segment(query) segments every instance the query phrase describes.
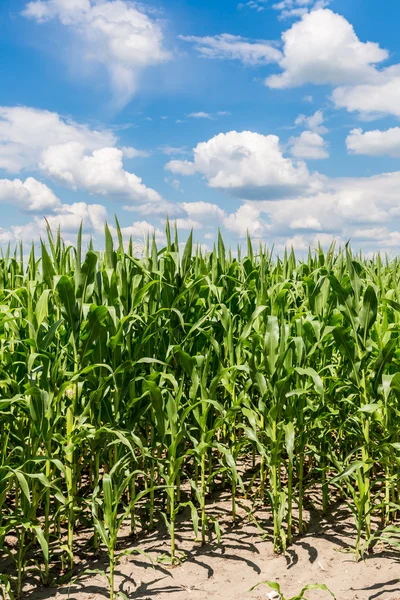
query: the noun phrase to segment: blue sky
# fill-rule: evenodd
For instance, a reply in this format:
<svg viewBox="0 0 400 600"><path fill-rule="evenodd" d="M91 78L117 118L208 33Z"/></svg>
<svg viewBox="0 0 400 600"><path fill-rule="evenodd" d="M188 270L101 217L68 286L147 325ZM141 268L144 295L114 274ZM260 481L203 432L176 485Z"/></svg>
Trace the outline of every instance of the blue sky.
<svg viewBox="0 0 400 600"><path fill-rule="evenodd" d="M124 0L2 0L0 8L0 59L2 83L0 90L0 243L37 240L45 231L45 216L54 228L60 225L66 238L73 240L81 220L87 234L101 240L104 221L117 214L127 238L142 239L145 232L155 229L158 242L163 243L165 214L177 220L183 239L193 227L197 241L211 249L218 227L233 246L249 234L281 250L287 245L303 252L309 244L352 241L352 245L365 251L396 253L400 240L400 45L396 25L400 18L400 3L387 0L384 12L377 0L159 0L143 3Z"/></svg>

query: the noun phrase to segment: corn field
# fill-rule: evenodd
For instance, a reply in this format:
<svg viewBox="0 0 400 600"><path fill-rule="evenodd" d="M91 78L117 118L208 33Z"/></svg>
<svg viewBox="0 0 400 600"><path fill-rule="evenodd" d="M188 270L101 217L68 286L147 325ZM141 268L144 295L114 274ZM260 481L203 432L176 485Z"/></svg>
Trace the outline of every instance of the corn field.
<svg viewBox="0 0 400 600"><path fill-rule="evenodd" d="M114 572L122 556L140 551L133 540L131 550L120 550L117 538L122 525L135 533L165 526L170 538L170 564L179 563L181 556L175 537L177 514L186 509L193 523L193 537L201 544L221 536L218 520L208 511L210 500L222 490L231 492L231 520L236 521L238 504L244 498L251 500L248 518L256 519L259 508L269 511L274 526L270 536L276 552L284 552L295 537L306 531L305 505L310 492L319 494L322 513L328 513L333 502L343 502L352 510L356 531L353 549L358 560L379 540L396 547L398 539L396 520L399 507L400 449L400 260L356 255L349 249L310 250L307 259L298 260L292 250L280 258L263 246L254 248L249 238L246 251L227 252L220 234L214 251L205 253L193 245L191 234L181 253L177 233L167 223L165 248L158 248L154 240L147 240L139 256L131 240L126 247L117 222L116 243L106 225L104 251L98 253L91 244L83 252L81 231L76 247L67 247L60 236L49 231L47 241L24 257L21 248L3 253L0 262L0 587L5 598L22 598L27 573L36 568L44 587L76 572L80 530L90 530L90 547L108 557L107 578L111 600L123 594L115 590Z"/></svg>

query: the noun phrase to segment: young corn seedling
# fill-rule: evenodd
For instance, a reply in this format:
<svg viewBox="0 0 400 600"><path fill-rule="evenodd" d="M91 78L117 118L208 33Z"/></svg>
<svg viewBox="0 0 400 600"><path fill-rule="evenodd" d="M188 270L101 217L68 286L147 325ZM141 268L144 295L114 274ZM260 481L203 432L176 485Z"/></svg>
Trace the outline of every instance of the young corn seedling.
<svg viewBox="0 0 400 600"><path fill-rule="evenodd" d="M129 517L132 507L140 501L144 496L150 492L151 488L138 493L135 497L130 497L128 504L123 502L123 498L129 489L129 484L133 477L146 474L139 471L129 472L127 459L120 459L113 467L110 472L103 475L101 486L95 492L92 503L92 512L95 528L101 541L106 546L109 564L108 573L100 572L107 578L109 585L109 599L113 600L119 597L124 599L128 597L122 592L116 590L115 571L120 560L125 556L133 554L142 554L152 559L141 550L137 548L117 552L118 534L125 520Z"/></svg>
<svg viewBox="0 0 400 600"><path fill-rule="evenodd" d="M304 598L307 591L316 590L320 590L328 592L331 596L331 597L335 598L334 594L333 594L325 584L311 584L307 585L296 595L290 598L285 597L281 590L280 586L277 582L269 581L264 581L266 582L261 582L252 587L249 591L252 591L258 587L262 585L267 585L276 592L276 596L276 600L301 600ZM268 594L268 597L275 598L272 594Z"/></svg>

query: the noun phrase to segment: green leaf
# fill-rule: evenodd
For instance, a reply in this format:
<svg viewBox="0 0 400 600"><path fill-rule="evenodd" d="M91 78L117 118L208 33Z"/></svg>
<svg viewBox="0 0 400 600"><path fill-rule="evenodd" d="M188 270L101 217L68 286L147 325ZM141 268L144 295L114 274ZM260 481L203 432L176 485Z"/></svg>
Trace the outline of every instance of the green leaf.
<svg viewBox="0 0 400 600"><path fill-rule="evenodd" d="M218 260L222 270L224 272L226 268L226 252L225 247L222 236L220 230L218 230Z"/></svg>
<svg viewBox="0 0 400 600"><path fill-rule="evenodd" d="M51 291L50 289L45 289L42 293L36 305L35 313L37 324L38 329L39 329L44 320L48 316L49 312L48 310L49 298Z"/></svg>
<svg viewBox="0 0 400 600"><path fill-rule="evenodd" d="M193 231L192 229L187 240L184 251L182 259L182 274L184 278L189 269L192 255L193 237Z"/></svg>
<svg viewBox="0 0 400 600"><path fill-rule="evenodd" d="M330 595L334 598L335 598L334 594L331 591L325 584L309 584L302 589L299 595L292 598L291 600L302 600L304 597L305 592L309 591L310 590L314 590L318 589L329 592Z"/></svg>
<svg viewBox="0 0 400 600"><path fill-rule="evenodd" d="M365 466L363 461L355 461L346 468L342 473L335 477L329 482L333 484L337 483L343 479L350 476L352 474Z"/></svg>
<svg viewBox="0 0 400 600"><path fill-rule="evenodd" d="M20 487L22 491L29 503L31 502L31 497L29 489L28 483L24 475L24 474L17 470L13 471L13 472L16 476L18 480Z"/></svg>
<svg viewBox="0 0 400 600"><path fill-rule="evenodd" d="M280 586L277 582L269 581L263 581L258 583L251 588L250 588L249 592L253 591L253 590L262 585L267 585L271 588L275 590L281 595L281 600L285 600L284 596L282 595Z"/></svg>
<svg viewBox="0 0 400 600"><path fill-rule="evenodd" d="M301 375L306 375L312 378L313 382L314 382L314 386L317 393L323 396L324 392L324 388L323 383L321 378L318 374L314 369L309 367L304 369L297 366L296 371Z"/></svg>
<svg viewBox="0 0 400 600"><path fill-rule="evenodd" d="M366 413L371 414L375 412L381 408L381 406L380 404L372 403L370 404L366 404L359 408L358 412Z"/></svg>
<svg viewBox="0 0 400 600"><path fill-rule="evenodd" d="M32 528L41 547L46 563L50 562L49 561L49 550L47 541L44 535L43 531L40 526L33 526Z"/></svg>
<svg viewBox="0 0 400 600"><path fill-rule="evenodd" d="M69 276L63 275L60 279L57 285L57 288L64 311L64 316L69 324L73 331L77 331L79 324L79 316L77 311L74 287Z"/></svg>
<svg viewBox="0 0 400 600"><path fill-rule="evenodd" d="M45 244L41 241L42 259L42 273L43 279L51 290L53 287L53 280L56 273L55 272L52 261L47 251Z"/></svg>
<svg viewBox="0 0 400 600"><path fill-rule="evenodd" d="M360 325L364 333L364 343L368 333L374 323L375 323L378 311L378 302L377 297L375 291L372 286L368 286L365 292L363 300L363 305L359 315Z"/></svg>
<svg viewBox="0 0 400 600"><path fill-rule="evenodd" d="M113 239L109 228L107 222L105 225L105 251L106 269L114 269L116 265L116 259L113 247Z"/></svg>
<svg viewBox="0 0 400 600"><path fill-rule="evenodd" d="M105 523L111 534L114 530L113 509L113 486L111 476L108 474L104 474L102 486L103 486L104 506L104 517Z"/></svg>

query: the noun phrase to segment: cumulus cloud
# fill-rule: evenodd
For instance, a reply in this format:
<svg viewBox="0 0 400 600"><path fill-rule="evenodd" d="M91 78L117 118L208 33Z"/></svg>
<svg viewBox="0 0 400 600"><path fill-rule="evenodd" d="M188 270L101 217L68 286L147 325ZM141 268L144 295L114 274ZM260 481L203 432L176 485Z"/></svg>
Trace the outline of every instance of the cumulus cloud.
<svg viewBox="0 0 400 600"><path fill-rule="evenodd" d="M245 237L248 232L256 237L261 237L268 229L267 225L260 219L260 211L257 207L256 203L251 204L249 203L244 204L236 211L229 214L216 204L201 201L197 202L184 202L179 204L186 216L185 217L176 219L178 227L184 229L199 229L203 228L216 230L217 226L222 226L228 231L241 238ZM210 239L214 237L214 233L209 233L205 238Z"/></svg>
<svg viewBox="0 0 400 600"><path fill-rule="evenodd" d="M96 150L89 155L85 154L85 147L77 142L50 147L42 153L40 165L41 170L55 180L74 189L83 189L93 194L108 196L120 201L143 202L156 202L161 200L161 196L154 190L145 186L140 177L123 169L123 151L116 148L103 148Z"/></svg>
<svg viewBox="0 0 400 600"><path fill-rule="evenodd" d="M351 131L346 140L347 150L352 154L357 154L373 156L382 156L386 155L396 157L400 157L400 127L394 127L385 131L377 130L363 132L361 128L355 129Z"/></svg>
<svg viewBox="0 0 400 600"><path fill-rule="evenodd" d="M319 84L330 84L334 85L375 82L380 75L374 66L388 58L388 52L375 43L371 42L361 42L357 36L352 25L342 16L327 9L319 9L306 14L288 30L283 33L283 57L278 61L284 73L269 76L266 81L266 85L272 88L286 88L300 86L307 83Z"/></svg>
<svg viewBox="0 0 400 600"><path fill-rule="evenodd" d="M260 218L260 211L256 205L244 204L235 212L227 216L223 221L225 228L242 238L245 237L248 233L254 237L258 238L263 236L268 229L266 225Z"/></svg>
<svg viewBox="0 0 400 600"><path fill-rule="evenodd" d="M116 138L112 131L91 129L89 126L76 123L70 119L61 117L57 113L28 107L12 107L0 106L0 168L12 173L17 173L25 169L36 170L38 163L38 158L44 150L53 145L59 145L74 142L82 144L88 152L106 146L115 146Z"/></svg>
<svg viewBox="0 0 400 600"><path fill-rule="evenodd" d="M366 118L377 118L387 114L400 117L400 65L394 65L376 73L375 81L353 85L347 85L341 86L333 91L332 98L337 108L344 108L350 112L358 112Z"/></svg>
<svg viewBox="0 0 400 600"><path fill-rule="evenodd" d="M193 43L196 50L202 57L210 59L220 59L237 60L248 66L274 63L279 61L282 57L281 53L274 43L264 40L258 40L252 41L242 37L224 33L220 35L200 37L194 36L179 36L184 41Z"/></svg>
<svg viewBox="0 0 400 600"><path fill-rule="evenodd" d="M87 62L99 63L107 69L117 105L122 107L131 99L137 90L139 77L142 71L149 67L169 60L171 56L164 46L164 35L161 23L137 5L125 0L31 0L26 6L23 15L40 23L57 20L77 37L83 48L81 59Z"/></svg>
<svg viewBox="0 0 400 600"><path fill-rule="evenodd" d="M296 230L310 230L308 231L317 230L322 230L322 225L316 217L309 215L310 216L302 217L290 221L289 228Z"/></svg>
<svg viewBox="0 0 400 600"><path fill-rule="evenodd" d="M342 238L323 233L316 233L311 235L309 234L305 235L297 234L292 237L284 239L274 245L275 250L279 253L283 252L285 249L294 250L297 254L302 253L307 253L310 247L313 248L317 248L320 244L326 251L333 243L337 247L344 247L345 242Z"/></svg>
<svg viewBox="0 0 400 600"><path fill-rule="evenodd" d="M44 218L37 216L29 223L19 226L13 226L8 230L0 228L0 243L16 242L20 240L27 242L34 241L46 237L47 224L55 232L59 227L66 240L71 239L71 244L82 223L84 234L103 234L105 223L108 219L107 210L102 204L88 204L84 202L78 202L70 205L65 204L61 205L51 214ZM142 221L135 221L131 224L121 228L122 236L126 242L132 237L134 242L138 243L140 248L146 236L155 234L156 243L165 243L165 233L147 221ZM109 225L110 230L114 237L117 238L117 231L114 225Z"/></svg>
<svg viewBox="0 0 400 600"><path fill-rule="evenodd" d="M166 166L167 169L173 173L182 175L187 176L193 175L196 173L196 169L195 164L187 160L171 160Z"/></svg>
<svg viewBox="0 0 400 600"><path fill-rule="evenodd" d="M203 227L202 223L199 221L194 220L189 218L178 218L173 221L175 222L178 229L188 230L193 229L195 230Z"/></svg>
<svg viewBox="0 0 400 600"><path fill-rule="evenodd" d="M132 237L133 241L144 242L144 239L148 236L155 236L156 243L165 243L166 239L166 235L164 231L156 227L152 224L146 221L135 221L130 225L125 227L121 227L121 232L124 239L128 240ZM110 231L116 236L116 229L112 226L110 226Z"/></svg>
<svg viewBox="0 0 400 600"><path fill-rule="evenodd" d="M165 168L176 174L187 175L198 173L206 178L210 187L228 191L233 195L245 198L278 198L310 189L319 187L321 178L317 175L310 175L306 165L301 161L295 163L290 159L283 156L278 137L274 135L263 135L248 131L239 132L231 131L225 134L220 134L205 142L199 143L193 151L194 157L193 162L175 160L168 163Z"/></svg>
<svg viewBox="0 0 400 600"><path fill-rule="evenodd" d="M123 208L125 211L132 212L148 217L153 216L160 216L165 217L166 213L167 214L172 217L179 216L183 215L183 211L179 204L170 201L162 200L158 202L147 202L143 204L133 205L124 205Z"/></svg>
<svg viewBox="0 0 400 600"><path fill-rule="evenodd" d="M54 210L52 214L46 215L46 219L35 215L34 220L26 224L11 227L9 233L11 240L15 241L22 240L28 242L35 240L45 236L48 223L53 231L60 228L63 234L67 235L76 234L82 222L85 233L91 233L102 232L107 218L107 212L104 206L97 204L87 204L84 202L78 202L70 205L64 204L60 205Z"/></svg>
<svg viewBox="0 0 400 600"><path fill-rule="evenodd" d="M99 131L60 117L57 113L25 107L0 107L0 167L10 172L19 172L24 170L37 171L72 189L81 189L90 193L128 202L160 202L162 197L154 190L145 186L140 177L124 169L123 162L124 157L132 158L148 154L130 147L116 148L117 139L111 130ZM47 205L55 200L47 193L47 199L42 201Z"/></svg>
<svg viewBox="0 0 400 600"><path fill-rule="evenodd" d="M324 121L324 115L322 110L318 110L312 115L308 117L304 114L300 114L297 118L295 122L296 126L304 126L311 131L318 134L324 134L328 132L328 129L323 125Z"/></svg>
<svg viewBox="0 0 400 600"><path fill-rule="evenodd" d="M295 197L277 202L251 202L262 215L268 215L269 233L272 238L290 236L291 232L321 232L346 239L350 238L355 230L363 228L368 229L387 226L396 218L400 216L400 172L393 172L370 177L357 178L330 179L325 182L325 189L319 193L312 196Z"/></svg>
<svg viewBox="0 0 400 600"><path fill-rule="evenodd" d="M184 202L180 204L182 208L189 217L191 219L201 222L206 225L214 225L222 221L222 220L226 215L224 210L215 204L202 201L196 202Z"/></svg>
<svg viewBox="0 0 400 600"><path fill-rule="evenodd" d="M299 137L291 137L289 141L290 151L294 157L302 159L325 159L329 158L329 153L327 150L327 144L323 137L317 133L310 131L303 131Z"/></svg>
<svg viewBox="0 0 400 600"><path fill-rule="evenodd" d="M351 112L359 112L365 118L376 118L387 114L400 116L400 65L396 64L385 68L379 68L380 64L389 57L388 51L372 41L363 42L359 39L352 25L342 16L328 9L316 9L315 4L310 13L305 5L303 17L282 34L283 48L282 58L277 61L282 69L282 73L269 76L264 83L271 88L282 89L309 84L335 86L332 99L337 108L343 108ZM294 0L285 0L277 5L283 11L285 4L294 4Z"/></svg>
<svg viewBox="0 0 400 600"><path fill-rule="evenodd" d="M61 206L61 202L49 187L34 178L30 177L23 182L19 179L9 180L11 179L0 179L0 204L5 204L16 205L22 210L28 212L37 212L55 210Z"/></svg>

